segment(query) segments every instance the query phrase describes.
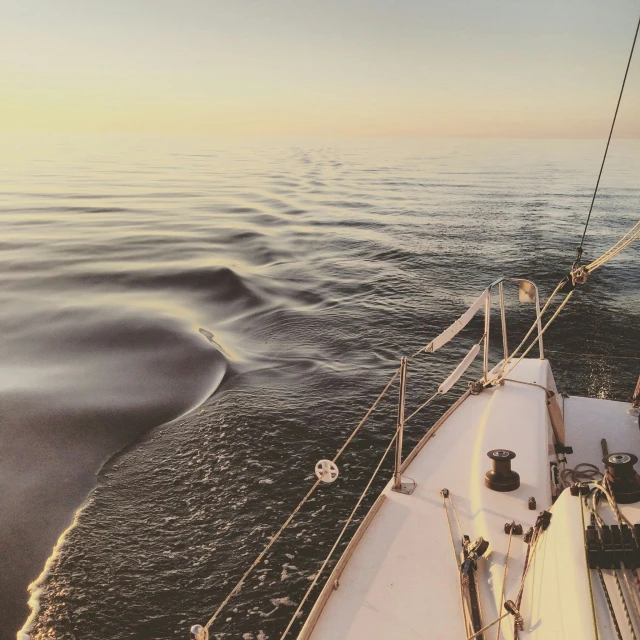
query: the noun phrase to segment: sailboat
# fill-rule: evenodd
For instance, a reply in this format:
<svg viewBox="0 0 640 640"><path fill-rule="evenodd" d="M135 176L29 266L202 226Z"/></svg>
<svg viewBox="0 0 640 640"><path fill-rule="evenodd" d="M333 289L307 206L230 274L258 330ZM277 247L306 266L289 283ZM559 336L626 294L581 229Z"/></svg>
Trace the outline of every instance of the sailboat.
<svg viewBox="0 0 640 640"><path fill-rule="evenodd" d="M397 428L363 492L280 639L285 639L320 580L325 580L297 640L486 640L490 638L541 640L634 640L640 637L640 479L637 454L640 448L640 379L630 403L594 398L560 396L545 350L544 335L580 286L640 237L640 220L599 258L583 265L583 246L640 26L639 21L578 253L572 267L541 308L538 287L529 279L504 277L492 282L451 326L411 356L400 358L398 369L334 458L317 462L313 486L204 626L194 624L190 633L195 640L207 640L218 617L321 482L333 483L339 474L338 459L385 394L398 385ZM413 361L446 346L483 309L485 318L483 335L430 399L406 417L407 372ZM403 458L403 428L410 419L457 383L482 351L483 373L432 426L407 457ZM323 573L344 541L347 529L387 456L394 453L394 474L358 527L328 577ZM516 350L509 349L505 288L518 287L519 302L535 304L535 320ZM502 328L503 359L493 367L489 363L491 312L497 300Z"/></svg>

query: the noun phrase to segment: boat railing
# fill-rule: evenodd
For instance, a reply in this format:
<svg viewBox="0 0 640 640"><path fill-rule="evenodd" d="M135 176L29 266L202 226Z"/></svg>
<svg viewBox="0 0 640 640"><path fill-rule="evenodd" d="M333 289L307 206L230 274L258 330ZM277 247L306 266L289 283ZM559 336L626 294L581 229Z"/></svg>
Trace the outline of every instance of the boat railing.
<svg viewBox="0 0 640 640"><path fill-rule="evenodd" d="M193 625L190 636L195 640L209 640L209 629L225 606L240 589L250 573L262 560L273 544L277 541L292 519L321 483L332 483L338 476L337 460L378 405L396 379L399 378L399 388L397 426L384 454L332 548L280 639L283 640L300 613L303 605L353 519L358 508L395 442L395 454L392 490L409 494L413 492L415 485L413 481L403 482L402 472L412 455L403 464L402 453L403 433L405 424L430 404L435 398L448 392L464 374L479 354L481 347L484 346L482 379L470 385L469 390L447 411L430 431L431 434L464 400L471 393L478 393L484 388L496 383L496 379L489 379L494 370L489 370L489 356L492 292L497 288L501 316L504 359L499 375L507 375L503 371L506 365L523 343L510 356L508 348L504 283L515 282L519 284L519 298L521 302L536 303L536 320L525 338L526 342L537 325L540 359L544 358L542 334L546 328L542 328L538 288L532 281L520 278L501 277L490 284L464 314L427 345L421 348L410 357L402 357L399 366L382 391L332 460L320 460L315 467L316 481L279 530L271 537L263 550L212 615L206 625ZM484 311L484 333L449 376L442 382L435 393L405 419L405 404L408 362L422 353L434 352L454 338L482 308ZM524 357L527 349L520 357Z"/></svg>
<svg viewBox="0 0 640 640"><path fill-rule="evenodd" d="M396 450L392 489L411 494L415 485L402 483L402 472L425 443L472 392L478 394L487 387L501 385L509 374L538 343L540 359L544 359L543 335L570 300L576 287L584 284L591 273L604 265L640 237L640 220L633 228L596 260L581 267L579 257L569 274L562 279L541 309L538 288L532 281L523 278L501 277L491 283L465 313L426 346L422 347L409 358L403 357L387 384L331 460L320 460L315 467L316 481L277 532L273 534L262 551L219 606L205 625L194 625L191 630L194 640L209 640L209 629L234 595L238 593L251 571L260 564L269 550L320 484L333 482L338 476L337 460L362 427L398 377L400 377L397 426L384 453L334 544L294 613L280 640L284 640L318 581L320 575L336 550L363 499L381 468L385 459L395 442ZM408 361L422 353L435 352L459 333L483 307L485 315L483 335L444 382L439 387L436 393L419 406L407 419L404 415ZM469 388L435 423L403 463L402 458L402 439L404 425L440 395L445 395L464 374L480 352L484 346L482 379L470 384ZM536 318L519 345L509 354L504 286L508 282L518 282L520 301L536 304ZM489 357L492 293L496 287L499 299L504 357L502 362L490 370ZM556 296L565 294L543 327L542 318ZM308 620L299 637L309 638L315 621ZM386 495L382 493L365 519L370 518ZM634 398L634 406L639 403L640 380ZM331 576L339 577L340 561ZM325 600L329 592L326 584L323 593ZM537 336L526 345L537 328Z"/></svg>
<svg viewBox="0 0 640 640"><path fill-rule="evenodd" d="M536 309L536 320L538 336L537 338L539 349L539 358L544 360L544 348L542 330L542 323L539 293L538 287L533 281L523 278L505 277L501 277L490 284L488 288L489 296L487 303L485 318L485 329L486 337L485 354L483 374L486 382L488 378L488 358L489 336L491 309L491 292L497 285L500 310L503 342L504 362L507 362L510 358L508 347L506 314L506 310L504 298L504 282L517 282L519 285L519 298L520 302L524 302L535 303Z"/></svg>
<svg viewBox="0 0 640 640"><path fill-rule="evenodd" d="M504 284L510 282L519 283L519 301L525 303L534 303L536 310L537 339L540 359L544 359L543 329L542 325L539 292L537 285L532 281L524 278L500 277L491 283L465 312L427 345L414 353L412 358L423 352L434 352L454 338L471 320L480 309L484 308L484 333L480 341L475 344L452 373L439 387L437 392L407 418L404 418L408 359L403 357L400 363L399 375L400 379L399 386L398 411L393 483L393 490L409 494L414 488L402 483L402 454L404 426L407 421L427 406L439 395L444 395L464 374L478 355L482 344L483 350L483 379L476 384L479 389L492 383L489 378L491 371L489 367L490 336L492 301L492 293L497 287L502 330L503 356L503 368L516 353L509 354Z"/></svg>

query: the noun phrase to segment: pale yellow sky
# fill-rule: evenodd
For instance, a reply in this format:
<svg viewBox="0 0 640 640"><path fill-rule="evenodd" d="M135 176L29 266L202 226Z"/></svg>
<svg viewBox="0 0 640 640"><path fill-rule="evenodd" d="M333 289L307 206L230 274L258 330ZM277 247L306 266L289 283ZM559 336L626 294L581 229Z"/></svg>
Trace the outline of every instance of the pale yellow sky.
<svg viewBox="0 0 640 640"><path fill-rule="evenodd" d="M299 135L360 135L556 137L606 137L640 8L636 0L565 0L561 3L548 0L485 0L442 2L438 0L271 0L265 3L252 0L112 0L108 3L91 0L0 0L3 19L0 29L0 131L52 131ZM616 132L619 137L640 137L640 59L632 66Z"/></svg>

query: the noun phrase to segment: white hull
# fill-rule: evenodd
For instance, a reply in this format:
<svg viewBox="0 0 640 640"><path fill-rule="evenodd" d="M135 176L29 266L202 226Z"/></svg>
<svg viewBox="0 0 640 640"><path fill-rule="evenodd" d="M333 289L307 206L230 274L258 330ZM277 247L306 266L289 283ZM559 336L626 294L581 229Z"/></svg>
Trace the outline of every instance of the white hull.
<svg viewBox="0 0 640 640"><path fill-rule="evenodd" d="M464 534L489 541L489 552L478 561L477 584L483 626L488 625L504 613L503 601L516 600L523 576L528 548L521 535L512 537L508 557L508 570L503 594L503 578L510 536L505 534L504 525L514 520L526 530L534 525L540 512L549 508L553 515L548 529L541 536L527 570L519 609L525 625L518 638L553 640L617 637L603 590L595 571L588 571L585 553L583 520L588 525L590 512L581 513L582 501L565 490L552 505L551 463L559 463L554 447L555 437L547 404L547 390L557 391L548 361L525 359L510 373L503 386L487 387L478 395L465 395L452 411L431 430L403 465L403 477L417 482L412 495L395 492L389 484L358 531L323 590L300 635L298 640L459 640L473 634L465 620L460 589L459 555L461 534L452 509L444 507L441 491L448 488ZM565 443L575 451L567 456L567 468L586 462L602 467L601 439L606 438L610 451L639 453L640 437L637 418L628 415L629 404L585 398L559 398L566 428ZM509 449L517 454L511 466L520 476L520 488L500 493L485 486L485 474L492 466L486 452L493 449ZM623 638L633 638L611 570L603 572ZM513 639L515 618L510 615L494 625L478 637ZM620 506L633 523L640 521L637 504ZM600 514L609 525L616 522L609 506L600 508ZM629 612L636 633L640 635L640 619L636 619L637 606ZM624 598L635 604L637 595L622 584ZM529 497L535 497L535 509L529 509Z"/></svg>

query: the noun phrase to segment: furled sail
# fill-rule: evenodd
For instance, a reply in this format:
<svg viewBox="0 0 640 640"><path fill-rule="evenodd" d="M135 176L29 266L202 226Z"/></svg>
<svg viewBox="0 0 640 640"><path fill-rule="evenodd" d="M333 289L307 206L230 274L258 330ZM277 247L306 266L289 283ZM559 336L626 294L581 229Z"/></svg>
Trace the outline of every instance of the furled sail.
<svg viewBox="0 0 640 640"><path fill-rule="evenodd" d="M424 352L434 352L453 338L466 326L481 307L483 306L489 295L489 289L486 289L476 301L472 304L470 308L451 325L425 347Z"/></svg>

